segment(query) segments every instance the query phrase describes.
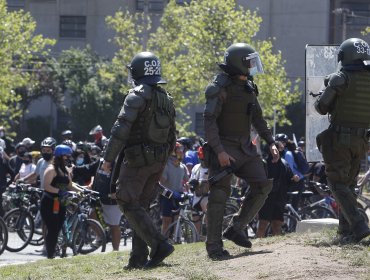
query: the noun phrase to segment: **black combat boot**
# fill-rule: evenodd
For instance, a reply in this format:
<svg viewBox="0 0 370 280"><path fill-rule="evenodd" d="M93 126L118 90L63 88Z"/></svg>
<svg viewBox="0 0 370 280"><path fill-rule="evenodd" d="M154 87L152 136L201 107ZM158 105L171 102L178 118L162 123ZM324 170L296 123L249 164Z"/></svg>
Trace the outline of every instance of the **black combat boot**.
<svg viewBox="0 0 370 280"><path fill-rule="evenodd" d="M157 248L154 254L150 260L146 263L144 267L147 268L151 268L155 267L159 264L167 257L174 252L174 247L166 241L161 241L163 242L159 243Z"/></svg>
<svg viewBox="0 0 370 280"><path fill-rule="evenodd" d="M131 256L128 263L128 264L123 268L127 270L136 269L140 269L144 268L144 267L147 262L148 261L146 256L138 257L140 256Z"/></svg>
<svg viewBox="0 0 370 280"><path fill-rule="evenodd" d="M223 237L234 242L236 245L247 248L251 248L252 246L252 244L248 237L244 231L235 231L233 227L231 226L230 226L224 231L223 236Z"/></svg>
<svg viewBox="0 0 370 280"><path fill-rule="evenodd" d="M221 249L213 251L209 251L208 254L209 258L215 261L224 260L229 258L230 256L229 252L226 250L222 248Z"/></svg>
<svg viewBox="0 0 370 280"><path fill-rule="evenodd" d="M360 222L354 226L353 231L356 242L360 242L363 239L370 235L370 230L368 226L365 222Z"/></svg>

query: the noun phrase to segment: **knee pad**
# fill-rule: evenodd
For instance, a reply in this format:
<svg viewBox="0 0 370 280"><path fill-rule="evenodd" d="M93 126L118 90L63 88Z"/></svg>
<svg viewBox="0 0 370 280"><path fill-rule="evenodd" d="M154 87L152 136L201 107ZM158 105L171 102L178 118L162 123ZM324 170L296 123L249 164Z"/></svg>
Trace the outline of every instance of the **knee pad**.
<svg viewBox="0 0 370 280"><path fill-rule="evenodd" d="M208 203L213 204L225 204L228 197L228 195L224 190L215 188L217 189L215 189L211 190L208 199Z"/></svg>
<svg viewBox="0 0 370 280"><path fill-rule="evenodd" d="M261 182L251 183L251 194L252 196L257 194L266 195L266 196L271 192L273 185L273 181L272 179L268 179L266 180Z"/></svg>
<svg viewBox="0 0 370 280"><path fill-rule="evenodd" d="M140 205L138 202L127 202L119 201L119 206L122 212L132 211L137 210L142 207Z"/></svg>

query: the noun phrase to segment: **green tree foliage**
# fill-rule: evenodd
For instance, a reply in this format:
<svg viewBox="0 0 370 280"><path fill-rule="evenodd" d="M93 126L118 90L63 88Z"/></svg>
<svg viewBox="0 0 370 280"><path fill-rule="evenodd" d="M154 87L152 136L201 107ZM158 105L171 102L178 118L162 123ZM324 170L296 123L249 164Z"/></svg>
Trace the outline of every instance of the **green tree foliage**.
<svg viewBox="0 0 370 280"><path fill-rule="evenodd" d="M112 61L112 65L111 69L114 72L105 72L104 74L113 79L118 78L118 80L128 80L128 70L126 66L129 64L135 54L143 50L142 47L144 43L142 34L145 33L145 30L150 28L151 23L150 18L145 18L144 15L139 13L133 14L127 11L119 11L113 16L108 16L106 19L107 25L116 31L116 35L112 41L120 48L116 53ZM120 93L126 93L130 86L127 82L121 84Z"/></svg>
<svg viewBox="0 0 370 280"><path fill-rule="evenodd" d="M41 35L34 35L36 25L30 14L22 11L12 12L7 12L6 0L0 0L0 66L0 113L2 124L6 127L8 132L13 132L24 110L21 102L22 98L22 93L14 89L24 87L31 85L34 80L34 69L38 67L39 61L39 57L45 56L48 52L47 46L54 44L53 40L43 38Z"/></svg>
<svg viewBox="0 0 370 280"><path fill-rule="evenodd" d="M364 36L368 34L370 34L370 27L366 27L361 33L363 34L361 35L365 35Z"/></svg>
<svg viewBox="0 0 370 280"><path fill-rule="evenodd" d="M72 129L76 139L86 139L89 131L93 127L99 124L104 128L110 129L120 108L123 100L122 96L119 92L119 88L122 81L113 78L108 74L114 72L111 68L113 67L112 63L105 61L95 53L88 47L84 49L70 49L62 52L58 59L51 64L56 73L58 79L62 89L70 96L70 104L68 112L70 116L72 125L68 125L59 129Z"/></svg>
<svg viewBox="0 0 370 280"><path fill-rule="evenodd" d="M173 94L179 114L180 128L185 129L188 122L181 109L196 103L204 102L203 92L206 86L219 69L217 63L222 62L225 49L232 43L241 42L249 43L256 48L262 58L265 73L256 77L256 81L259 86L260 96L259 98L267 118L272 120L274 107L278 115L276 119L281 124L291 123L286 117L286 106L299 100L297 85L292 83L287 77L280 51L274 53L272 40L258 40L254 37L258 32L262 19L258 14L237 5L235 0L207 0L191 1L189 5L178 5L175 0L171 0L165 8L159 28L150 34L148 45L161 59L163 75L169 82L166 88ZM136 52L141 51L139 37L140 32L145 31L145 26L136 20L136 16L119 12L113 17L108 18L108 23L118 32L115 40L121 49L116 58L116 63L127 64Z"/></svg>

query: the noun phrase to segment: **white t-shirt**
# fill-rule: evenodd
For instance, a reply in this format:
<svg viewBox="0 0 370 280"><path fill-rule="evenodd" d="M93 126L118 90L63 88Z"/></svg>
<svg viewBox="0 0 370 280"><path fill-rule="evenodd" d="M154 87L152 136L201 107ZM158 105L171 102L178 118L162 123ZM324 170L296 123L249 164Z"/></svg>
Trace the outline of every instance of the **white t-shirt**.
<svg viewBox="0 0 370 280"><path fill-rule="evenodd" d="M194 179L200 181L204 180L208 180L208 168L202 167L200 163L194 166L191 173L190 181ZM193 202L193 206L197 204L202 197L203 196L196 196L194 192Z"/></svg>
<svg viewBox="0 0 370 280"><path fill-rule="evenodd" d="M36 165L32 163L27 164L23 163L22 164L19 171L19 175L20 179L21 179L30 174L31 173L33 173L36 169Z"/></svg>

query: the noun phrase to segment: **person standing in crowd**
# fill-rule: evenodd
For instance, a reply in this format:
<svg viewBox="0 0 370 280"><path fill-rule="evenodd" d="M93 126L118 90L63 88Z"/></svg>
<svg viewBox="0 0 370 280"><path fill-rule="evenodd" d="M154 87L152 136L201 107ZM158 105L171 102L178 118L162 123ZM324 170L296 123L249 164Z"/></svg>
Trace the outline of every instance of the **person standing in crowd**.
<svg viewBox="0 0 370 280"><path fill-rule="evenodd" d="M179 207L179 201L175 199L182 196L180 195L185 192L184 187L189 178L188 171L186 167L182 162L184 155L184 146L177 142L174 150L172 155L168 159L167 163L163 172L160 179L160 183L165 187L175 193L170 200L167 197L161 196L160 199L162 219L162 234L165 234L174 217L173 211L177 210Z"/></svg>
<svg viewBox="0 0 370 280"><path fill-rule="evenodd" d="M31 152L34 144L35 144L35 141L28 137L26 138L24 138L21 143L25 146L28 152Z"/></svg>
<svg viewBox="0 0 370 280"><path fill-rule="evenodd" d="M21 180L26 183L36 184L38 178L40 181L40 189L43 190L44 188L44 177L45 171L48 166L52 164L54 150L56 146L56 140L51 137L46 137L41 143L41 156L43 157L38 160L35 171L27 175ZM40 252L44 255L47 255L46 249L46 245L44 242L43 248L35 251ZM44 223L42 228L44 238L45 240L46 229Z"/></svg>
<svg viewBox="0 0 370 280"><path fill-rule="evenodd" d="M101 150L103 150L108 141L107 137L105 136L104 136L102 127L99 124L92 129L90 130L89 135L92 135L94 138L94 144L98 146Z"/></svg>
<svg viewBox="0 0 370 280"><path fill-rule="evenodd" d="M188 184L192 187L194 195L193 200L193 208L204 213L208 212L207 211L208 200L209 190L208 173L208 169L206 166L205 168L203 147L200 146L197 151L197 155L200 162L193 167L191 175ZM194 220L198 221L194 223L199 234L201 227L202 222L198 217L194 217Z"/></svg>
<svg viewBox="0 0 370 280"><path fill-rule="evenodd" d="M276 163L272 162L273 157L269 154L266 161L267 163L267 169L268 177L273 179L273 187L260 211L258 215L259 219L256 237L261 238L265 236L268 225L271 224L272 235L281 235L281 227L284 221L284 214L285 206L288 200L287 193L289 187L294 182L299 181L299 175L294 175L289 165L282 156L284 149L284 145L280 142L277 141L276 144L280 154L280 159Z"/></svg>
<svg viewBox="0 0 370 280"><path fill-rule="evenodd" d="M5 213L4 212L3 206L2 203L2 195L5 191L8 183L8 177L10 177L11 172L12 172L8 164L3 147L0 147L0 216L3 217Z"/></svg>
<svg viewBox="0 0 370 280"><path fill-rule="evenodd" d="M357 207L357 201L355 192L356 180L360 170L361 160L367 152L370 133L370 112L369 108L370 100L370 48L367 42L358 38L351 38L344 41L338 49L338 59L340 70L327 76L324 81L325 88L314 104L316 111L322 115L329 114L330 123L329 128L318 134L316 140L318 148L322 154L325 164L328 184L332 193L340 207L338 232L337 239L338 243L358 242L370 235L370 229Z"/></svg>
<svg viewBox="0 0 370 280"><path fill-rule="evenodd" d="M300 208L300 203L302 199L302 194L305 189L305 177L309 172L309 166L302 152L297 151L297 147L293 141L289 139L286 143L286 146L284 158L287 162L292 170L293 174L298 176L299 180L292 186L291 191L298 191L298 195L293 198L292 202L292 206L296 209Z"/></svg>
<svg viewBox="0 0 370 280"><path fill-rule="evenodd" d="M63 145L64 143L64 142L68 141L72 147L71 147L74 152L76 148L76 143L72 141L73 137L73 134L71 130L64 130L64 132L63 130L61 134L62 140Z"/></svg>
<svg viewBox="0 0 370 280"><path fill-rule="evenodd" d="M193 150L193 142L190 138L186 137L181 137L176 141L182 144L184 148L184 157L183 162L186 166L188 170L188 173L191 174L192 169L195 165L199 163L199 160L197 156L197 152Z"/></svg>
<svg viewBox="0 0 370 280"><path fill-rule="evenodd" d="M32 159L32 155L28 152L26 152L22 158L23 160L23 162L21 166L18 174L16 175L14 180L17 181L17 180L25 178L28 175L34 172L36 168L36 166L33 162Z"/></svg>
<svg viewBox="0 0 370 280"><path fill-rule="evenodd" d="M273 157L273 163L278 160L279 154L269 128L262 115L262 110L257 98L258 94L258 87L253 81L253 76L263 72L262 64L259 55L250 45L243 43L236 43L227 48L224 57L224 64L220 64L220 68L225 72L217 75L205 90L206 103L204 113L204 125L206 138L212 150L211 159L209 163L209 178L219 173L223 169L231 166L235 175L246 180L250 185L250 194L245 198L240 210L233 218L230 224L223 234L225 238L231 240L236 244L249 249L252 245L244 230L260 209L272 188L272 180L268 179L265 170L262 159L257 152L256 146L252 144L250 134L252 124L258 133L268 144ZM223 249L222 236L222 224L225 205L231 190L230 182L233 174L229 174L214 184L210 186L210 191L207 214L208 222L206 248L208 255L211 259L221 259L229 256L228 252Z"/></svg>
<svg viewBox="0 0 370 280"><path fill-rule="evenodd" d="M53 163L45 171L43 186L44 191L41 200L41 204L40 208L42 220L46 226L45 244L46 246L47 258L54 258L57 241L58 236L64 222L66 213L66 208L63 201L67 194L68 189L79 192L81 190L72 186L71 174L67 167L69 164L70 158L72 154L72 150L69 146L63 145L55 146Z"/></svg>
<svg viewBox="0 0 370 280"><path fill-rule="evenodd" d="M169 155L174 149L176 141L175 110L172 99L168 93L158 85L166 83L161 77L161 62L152 52L142 52L135 55L128 67L130 71L135 87L130 90L124 101L123 106L111 131L111 136L106 148L102 169L106 172L110 171L112 163L124 148L124 161L119 156L116 166L120 165L119 177L117 191L117 200L133 231L132 250L127 268L152 267L156 266L172 253L174 248L157 229L147 212L150 202L155 198L158 191L157 183L163 171ZM147 245L151 248L150 256ZM150 260L146 261L149 254Z"/></svg>
<svg viewBox="0 0 370 280"><path fill-rule="evenodd" d="M54 150L56 145L56 141L55 139L51 137L46 137L41 143L41 154L42 158L39 159L36 165L36 167L35 171L29 174L22 179L25 183L29 183L33 184L36 183L38 177L40 180L40 188L43 189L44 184L43 179L44 181L44 173L47 167L52 163L53 155Z"/></svg>
<svg viewBox="0 0 370 280"><path fill-rule="evenodd" d="M0 126L0 139L1 139L5 142L5 146L4 150L6 154L6 155L10 157L14 155L15 151L14 142L13 144L13 139L9 138L6 134L6 132L4 126Z"/></svg>
<svg viewBox="0 0 370 280"><path fill-rule="evenodd" d="M23 162L23 158L25 154L27 151L26 146L20 142L20 143L17 144L15 149L16 155L15 155L10 158L8 163L10 168L12 171L12 180L13 182L15 177L19 172L19 171Z"/></svg>

